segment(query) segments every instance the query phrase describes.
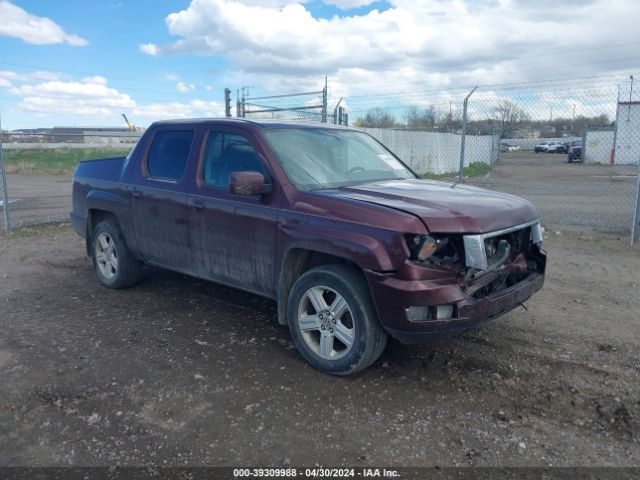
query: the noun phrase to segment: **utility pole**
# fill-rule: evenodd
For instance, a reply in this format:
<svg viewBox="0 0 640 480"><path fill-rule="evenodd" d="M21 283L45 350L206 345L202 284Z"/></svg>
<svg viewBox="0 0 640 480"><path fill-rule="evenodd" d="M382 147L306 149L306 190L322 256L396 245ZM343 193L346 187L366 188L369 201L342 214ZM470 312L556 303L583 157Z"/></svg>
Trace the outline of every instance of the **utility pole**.
<svg viewBox="0 0 640 480"><path fill-rule="evenodd" d="M6 175L3 151L3 143L2 120L0 114L0 180L2 184L3 194L3 201L4 223L5 232L9 235L12 231L12 225L10 212L9 208L8 185Z"/></svg>
<svg viewBox="0 0 640 480"><path fill-rule="evenodd" d="M629 98L628 115L627 122L631 121L630 120L630 116L631 108L633 97L633 85L634 79L633 75L630 75L630 91Z"/></svg>
<svg viewBox="0 0 640 480"><path fill-rule="evenodd" d="M341 124L342 116L342 111L340 105L343 99L343 97L341 97L334 108L333 117L334 124Z"/></svg>
<svg viewBox="0 0 640 480"><path fill-rule="evenodd" d="M224 89L225 105L225 116L227 117L231 117L231 90L227 88Z"/></svg>
<svg viewBox="0 0 640 480"><path fill-rule="evenodd" d="M327 123L328 97L328 91L327 76L325 76L325 82L323 90L322 99L322 117L321 119L322 123Z"/></svg>
<svg viewBox="0 0 640 480"><path fill-rule="evenodd" d="M250 89L255 88L252 86L243 86L241 90L242 90L241 105L241 117L244 118L246 117L246 101L249 97L250 91Z"/></svg>
<svg viewBox="0 0 640 480"><path fill-rule="evenodd" d="M471 91L465 98L463 102L463 117L462 121L461 144L460 158L459 175L459 183L464 183L464 173L465 151L465 140L466 134L467 116L467 112L468 100L478 87L476 85Z"/></svg>
<svg viewBox="0 0 640 480"><path fill-rule="evenodd" d="M242 89L241 104L241 115L239 115L243 118L245 118L245 88L243 85Z"/></svg>

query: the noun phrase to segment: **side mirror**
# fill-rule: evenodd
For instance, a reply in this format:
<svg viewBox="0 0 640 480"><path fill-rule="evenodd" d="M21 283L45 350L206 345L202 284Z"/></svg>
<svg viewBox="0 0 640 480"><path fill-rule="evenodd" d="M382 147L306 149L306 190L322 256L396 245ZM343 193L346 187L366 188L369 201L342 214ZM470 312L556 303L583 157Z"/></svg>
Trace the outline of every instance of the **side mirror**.
<svg viewBox="0 0 640 480"><path fill-rule="evenodd" d="M265 183L265 178L261 173L254 171L241 171L237 172L232 172L230 175L229 189L231 193L239 195L261 195L270 193L272 189L272 185Z"/></svg>

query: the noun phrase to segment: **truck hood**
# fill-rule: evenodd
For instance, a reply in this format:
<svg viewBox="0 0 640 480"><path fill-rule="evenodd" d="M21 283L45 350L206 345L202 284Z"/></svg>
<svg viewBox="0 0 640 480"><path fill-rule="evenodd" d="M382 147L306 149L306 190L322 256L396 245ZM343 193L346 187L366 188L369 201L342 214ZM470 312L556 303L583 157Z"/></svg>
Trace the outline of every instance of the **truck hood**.
<svg viewBox="0 0 640 480"><path fill-rule="evenodd" d="M380 205L412 214L420 218L430 232L455 233L484 233L511 227L538 219L538 213L534 206L528 201L516 196L461 184L427 180L411 179L410 180L384 181L317 192L322 194Z"/></svg>

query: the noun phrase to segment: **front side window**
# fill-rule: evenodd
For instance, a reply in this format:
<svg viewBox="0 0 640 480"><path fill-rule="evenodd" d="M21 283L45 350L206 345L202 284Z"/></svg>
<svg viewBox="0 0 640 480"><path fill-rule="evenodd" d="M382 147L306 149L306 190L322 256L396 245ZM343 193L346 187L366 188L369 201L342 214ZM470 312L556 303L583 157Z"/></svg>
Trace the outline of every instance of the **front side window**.
<svg viewBox="0 0 640 480"><path fill-rule="evenodd" d="M157 133L154 139L147 158L147 168L149 176L154 178L177 181L181 179L185 171L194 135L194 131L190 130L177 130L173 131L161 131Z"/></svg>
<svg viewBox="0 0 640 480"><path fill-rule="evenodd" d="M278 128L265 130L265 136L290 180L295 186L303 190L330 188L379 181L415 178L414 174L385 148L367 134L355 131L324 128Z"/></svg>
<svg viewBox="0 0 640 480"><path fill-rule="evenodd" d="M241 135L233 133L211 131L208 136L203 166L203 180L205 184L228 189L230 173L244 171L255 171L261 173L267 178L267 174L260 158L248 139Z"/></svg>

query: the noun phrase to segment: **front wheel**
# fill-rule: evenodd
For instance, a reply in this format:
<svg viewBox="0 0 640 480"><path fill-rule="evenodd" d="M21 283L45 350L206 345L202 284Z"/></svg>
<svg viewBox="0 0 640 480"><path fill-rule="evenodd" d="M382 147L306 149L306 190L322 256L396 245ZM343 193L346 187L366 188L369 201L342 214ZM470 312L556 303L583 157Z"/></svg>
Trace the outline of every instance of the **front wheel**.
<svg viewBox="0 0 640 480"><path fill-rule="evenodd" d="M109 220L105 220L98 223L93 230L92 235L91 251L94 268L99 280L104 286L116 289L124 288L134 285L139 280L141 272L141 262L132 255L116 222Z"/></svg>
<svg viewBox="0 0 640 480"><path fill-rule="evenodd" d="M288 322L293 340L297 348L308 363L320 370L333 375L349 375L365 369L377 360L386 346L387 336L378 322L367 284L360 273L353 268L337 264L316 267L302 275L295 283L289 295L287 310Z"/></svg>

